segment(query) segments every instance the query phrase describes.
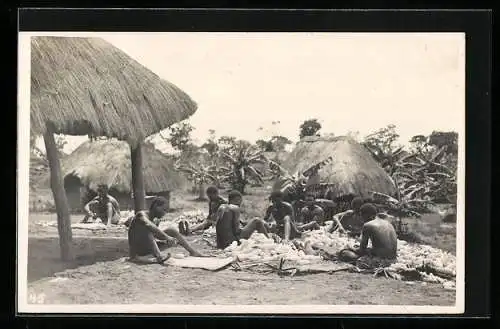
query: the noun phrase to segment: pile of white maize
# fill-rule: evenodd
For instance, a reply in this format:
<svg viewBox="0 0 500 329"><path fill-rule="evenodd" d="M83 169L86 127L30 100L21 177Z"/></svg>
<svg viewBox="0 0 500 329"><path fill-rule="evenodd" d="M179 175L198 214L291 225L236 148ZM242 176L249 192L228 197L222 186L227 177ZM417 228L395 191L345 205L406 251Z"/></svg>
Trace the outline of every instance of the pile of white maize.
<svg viewBox="0 0 500 329"><path fill-rule="evenodd" d="M206 219L208 214L205 212L201 210L192 210L194 211L190 211L184 212L179 216L174 219L174 222L177 223L184 220L191 224L194 224L202 222Z"/></svg>
<svg viewBox="0 0 500 329"><path fill-rule="evenodd" d="M278 244L271 238L266 238L263 234L255 233L247 240L242 239L240 246L235 242L225 249L226 253L237 258L242 262L248 261L253 262L266 262L275 261L283 258L296 264L303 265L317 263L323 261L319 255L309 255L295 246L293 243L283 244ZM398 256L397 261L389 266L388 270L396 273L413 270L423 265L429 265L436 269L454 276L456 273L456 263L455 256L447 252L427 245L413 244L398 239ZM322 229L306 232L302 235L301 242L305 245L309 245L318 248L323 248L328 249L329 253L339 251L344 248L359 245L359 241L337 232L331 233L327 233L328 225ZM446 288L453 289L455 283L432 274L421 272L422 280L426 282L442 283Z"/></svg>

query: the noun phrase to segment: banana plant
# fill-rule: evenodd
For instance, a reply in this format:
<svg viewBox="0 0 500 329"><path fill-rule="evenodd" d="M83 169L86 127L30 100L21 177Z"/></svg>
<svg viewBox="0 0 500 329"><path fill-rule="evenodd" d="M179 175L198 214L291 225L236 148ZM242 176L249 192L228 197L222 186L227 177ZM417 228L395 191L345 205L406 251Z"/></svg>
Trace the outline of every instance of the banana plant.
<svg viewBox="0 0 500 329"><path fill-rule="evenodd" d="M373 157L390 176L396 171L398 163L402 162L408 157L409 159L412 155L405 156L404 148L400 147L394 150L388 151L384 151L378 146L373 144L365 143L364 145L367 150L371 153Z"/></svg>
<svg viewBox="0 0 500 329"><path fill-rule="evenodd" d="M261 185L264 181L265 174L256 168L257 165L266 165L267 160L264 156L262 151L255 148L254 146L250 145L251 146L238 147L228 152L221 151L220 155L223 161L224 161L228 164L220 168L224 180L229 181L233 188L244 194L247 185L253 182Z"/></svg>
<svg viewBox="0 0 500 329"><path fill-rule="evenodd" d="M191 181L197 186L199 195L198 200L205 200L205 185L210 184L216 183L219 178L217 174L216 168L213 164L208 166L198 163L195 165L191 164L187 164L175 163L175 169L185 174L187 178Z"/></svg>
<svg viewBox="0 0 500 329"><path fill-rule="evenodd" d="M315 177L322 168L333 161L333 157L331 156L323 160L312 165L301 172L296 172L292 174L275 162L269 162L269 167L276 179L275 189L278 189L285 194L285 200L292 203L299 200L304 194L307 182L311 177Z"/></svg>

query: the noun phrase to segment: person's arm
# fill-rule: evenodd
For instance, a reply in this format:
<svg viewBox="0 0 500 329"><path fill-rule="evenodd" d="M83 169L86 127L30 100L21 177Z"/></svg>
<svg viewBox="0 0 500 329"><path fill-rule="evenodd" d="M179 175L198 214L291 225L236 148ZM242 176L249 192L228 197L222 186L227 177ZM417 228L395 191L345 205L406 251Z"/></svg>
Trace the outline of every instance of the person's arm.
<svg viewBox="0 0 500 329"><path fill-rule="evenodd" d="M120 207L119 203L114 197L110 196L109 195L109 199L112 204L114 208L117 212L120 212Z"/></svg>
<svg viewBox="0 0 500 329"><path fill-rule="evenodd" d="M161 230L151 221L146 217L146 216L142 215L135 218L139 220L148 228L148 230L151 232L158 238L162 240L169 240L169 236Z"/></svg>
<svg viewBox="0 0 500 329"><path fill-rule="evenodd" d="M365 254L367 249L368 242L370 237L370 230L368 226L366 225L364 225L362 229L360 246L359 247L359 253L361 254Z"/></svg>
<svg viewBox="0 0 500 329"><path fill-rule="evenodd" d="M287 215L291 216L290 217L290 221L292 222L295 222L296 221L295 214L296 216L293 206L290 204L288 204L287 207Z"/></svg>
<svg viewBox="0 0 500 329"><path fill-rule="evenodd" d="M95 198L90 201L84 206L84 210L88 215L92 216L96 215L90 210L90 206L97 204L98 200Z"/></svg>
<svg viewBox="0 0 500 329"><path fill-rule="evenodd" d="M268 228L268 229L272 229L276 226L276 222L274 218L273 219L271 215L272 213L272 206L269 206L266 211L265 215L264 216L264 222L267 224Z"/></svg>
<svg viewBox="0 0 500 329"><path fill-rule="evenodd" d="M270 221L271 214L272 210L272 206L269 206L266 210L263 220L267 222Z"/></svg>
<svg viewBox="0 0 500 329"><path fill-rule="evenodd" d="M239 239L241 231L240 220L240 212L239 208L233 207L235 208L231 209L232 213L232 225L233 235Z"/></svg>
<svg viewBox="0 0 500 329"><path fill-rule="evenodd" d="M334 215L333 219L336 221L339 226L339 232L345 232L346 230L346 229L342 223L342 221L345 217L353 214L354 213L353 210L348 210Z"/></svg>
<svg viewBox="0 0 500 329"><path fill-rule="evenodd" d="M305 207L301 209L298 220L299 222L304 223L305 221L305 219L307 214L307 210Z"/></svg>
<svg viewBox="0 0 500 329"><path fill-rule="evenodd" d="M214 208L212 204L212 201L209 201L208 204L209 211L207 216L206 221L210 221L213 215L214 215L214 211L213 207ZM218 207L215 211L215 212L218 211L219 208Z"/></svg>

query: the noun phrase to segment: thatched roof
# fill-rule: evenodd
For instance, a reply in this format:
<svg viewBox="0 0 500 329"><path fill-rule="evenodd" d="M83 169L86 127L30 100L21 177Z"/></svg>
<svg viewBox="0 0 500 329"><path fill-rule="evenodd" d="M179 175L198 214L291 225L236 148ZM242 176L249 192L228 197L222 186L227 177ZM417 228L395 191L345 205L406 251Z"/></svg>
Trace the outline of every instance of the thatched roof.
<svg viewBox="0 0 500 329"><path fill-rule="evenodd" d="M106 184L120 192L129 193L132 185L131 178L131 170L130 147L126 142L114 139L108 140L87 141L83 143L69 155L64 158L61 162L63 176L73 175L79 178L84 186L88 186L94 190L98 184ZM184 177L174 169L174 161L150 145L146 144L143 148L143 168L145 188L146 192L151 193L176 190L185 187L187 183Z"/></svg>
<svg viewBox="0 0 500 329"><path fill-rule="evenodd" d="M349 195L369 196L369 191L374 191L392 195L396 193L394 182L373 158L369 152L361 145L349 137L340 136L324 138L320 137L306 137L299 141L285 162L284 167L292 173L301 172L321 161L327 159L330 155L334 159L324 167L318 171L318 175L311 179L308 184L327 184L333 187L333 197L339 197Z"/></svg>
<svg viewBox="0 0 500 329"><path fill-rule="evenodd" d="M96 136L107 136L135 142L142 139L189 117L196 111L197 105L187 94L172 84L162 79L119 49L100 38L60 37L40 37L31 38L31 125L32 133L43 134L46 128L46 122L50 122L56 134L79 135L92 134Z"/></svg>

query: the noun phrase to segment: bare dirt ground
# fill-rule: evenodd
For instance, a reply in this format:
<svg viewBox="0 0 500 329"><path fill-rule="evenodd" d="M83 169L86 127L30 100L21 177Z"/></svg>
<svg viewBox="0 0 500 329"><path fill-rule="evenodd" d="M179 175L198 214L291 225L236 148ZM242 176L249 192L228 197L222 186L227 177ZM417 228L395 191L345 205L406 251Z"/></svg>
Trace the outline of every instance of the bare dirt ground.
<svg viewBox="0 0 500 329"><path fill-rule="evenodd" d="M455 304L455 291L445 290L440 284L411 283L383 278L374 278L370 275L342 272L282 278L275 274L260 274L233 270L229 268L218 272L157 265L138 265L125 262L128 250L125 228L117 227L105 232L93 232L85 230L73 230L76 259L71 263L64 263L59 260L59 248L56 228L37 225L41 221L55 221L55 214L40 214L34 213L30 215L28 257L28 292L30 301L48 304L151 304L297 304L325 304L346 305L351 304L398 305L432 305L449 306ZM437 241L441 248L454 252L455 228L447 226L442 227L432 217L427 224L413 224L424 232L430 242ZM171 200L173 207L179 209L169 214L174 218L183 211L206 208L206 204L192 201L193 195L182 195ZM247 216L259 214L264 205L264 191L247 196ZM197 235L188 238L198 248L210 254L211 247ZM73 215L72 220L77 223L83 216ZM170 252L183 252L183 248L175 247ZM446 236L444 243L442 236Z"/></svg>

